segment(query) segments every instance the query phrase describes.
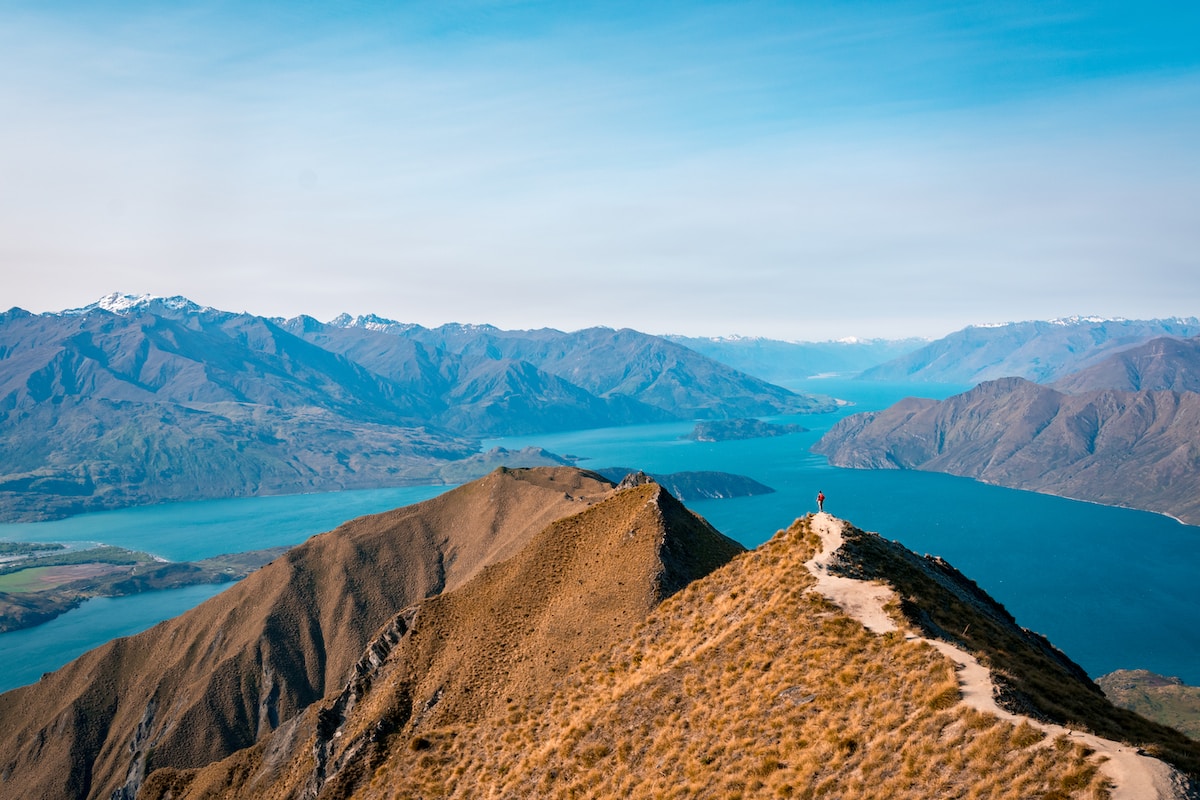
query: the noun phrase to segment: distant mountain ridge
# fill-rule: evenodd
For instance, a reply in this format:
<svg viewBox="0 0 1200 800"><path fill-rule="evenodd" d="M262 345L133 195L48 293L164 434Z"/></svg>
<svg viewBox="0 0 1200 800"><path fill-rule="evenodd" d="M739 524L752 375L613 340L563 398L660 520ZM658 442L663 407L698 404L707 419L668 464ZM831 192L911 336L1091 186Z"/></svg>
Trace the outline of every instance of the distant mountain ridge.
<svg viewBox="0 0 1200 800"><path fill-rule="evenodd" d="M894 362L870 373L878 377L888 369L918 367L914 375L959 376L999 371L1058 378L1045 386L1018 376L991 380L941 402L908 398L880 412L857 414L840 421L812 447L837 466L941 471L1011 487L1170 514L1192 525L1200 522L1200 338L1178 338L1195 330L1196 320L1137 321L1088 318L965 329L913 355L908 363ZM1070 365L1083 367L1064 375Z"/></svg>
<svg viewBox="0 0 1200 800"><path fill-rule="evenodd" d="M447 325L433 330L374 317L343 318L326 325L306 316L285 320L206 308L181 297L113 295L83 308L37 316L17 308L0 314L0 518L28 519L170 500L443 482L449 463L463 464L479 450L479 438L680 419L715 418L833 409L832 403L797 394L736 371L668 341L631 330L503 331L490 326ZM530 451L513 467L553 463Z"/></svg>
<svg viewBox="0 0 1200 800"><path fill-rule="evenodd" d="M818 342L786 341L755 337L686 337L673 335L666 338L741 371L773 381L785 383L823 376L850 376L910 353L927 344L929 340L916 338L890 339L850 339Z"/></svg>
<svg viewBox="0 0 1200 800"><path fill-rule="evenodd" d="M986 382L965 393L940 401L908 398L884 410L853 415L840 421L811 448L838 467L916 469L950 473L1001 485L1171 514L1190 524L1200 524L1200 452L1196 445L1200 424L1200 394L1190 392L1098 390L1069 395L1017 377Z"/></svg>
<svg viewBox="0 0 1200 800"><path fill-rule="evenodd" d="M550 374L608 402L633 397L640 403L669 414L671 418L724 418L741 414L746 415L828 410L832 407L827 400L818 400L795 393L728 366L664 337L655 337L629 329L590 328L568 333L551 329L506 331L487 325L450 324L431 329L372 317L349 319L343 315L327 327L387 333L424 345L429 351L457 357L467 364L485 360L530 364L539 371ZM324 333L329 346L341 350L328 328Z"/></svg>
<svg viewBox="0 0 1200 800"><path fill-rule="evenodd" d="M1058 380L1051 385L1058 390L1073 394L1104 389L1131 391L1155 391L1200 392L1200 338L1181 339L1161 336L1144 344L1120 351L1087 368Z"/></svg>
<svg viewBox="0 0 1200 800"><path fill-rule="evenodd" d="M1051 321L1031 321L971 326L955 332L891 361L866 369L859 377L863 379L894 382L921 381L968 385L1005 377L1019 377L1042 383L1054 381L1093 364L1116 352L1165 336L1180 338L1200 335L1200 320L1195 317L1151 320L1104 319L1095 317L1070 317Z"/></svg>

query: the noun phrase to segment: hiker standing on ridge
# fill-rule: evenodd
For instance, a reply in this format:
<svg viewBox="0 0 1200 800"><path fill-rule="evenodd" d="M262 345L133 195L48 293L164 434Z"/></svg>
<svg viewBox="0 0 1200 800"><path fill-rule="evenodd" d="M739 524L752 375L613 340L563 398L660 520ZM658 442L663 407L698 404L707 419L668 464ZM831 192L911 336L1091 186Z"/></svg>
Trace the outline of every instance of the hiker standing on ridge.
<svg viewBox="0 0 1200 800"><path fill-rule="evenodd" d="M823 491L819 491L817 497L818 509L819 513L823 512L823 505L825 498Z"/></svg>

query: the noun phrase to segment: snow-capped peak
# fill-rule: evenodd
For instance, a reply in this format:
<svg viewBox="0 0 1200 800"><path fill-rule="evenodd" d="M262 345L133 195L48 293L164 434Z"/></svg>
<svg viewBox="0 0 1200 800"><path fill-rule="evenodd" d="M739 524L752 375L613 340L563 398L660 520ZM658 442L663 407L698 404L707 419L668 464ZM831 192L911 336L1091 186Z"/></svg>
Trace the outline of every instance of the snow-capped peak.
<svg viewBox="0 0 1200 800"><path fill-rule="evenodd" d="M361 315L357 317L352 317L347 313L343 313L328 322L330 326L342 328L359 328L372 331L395 332L409 330L418 326L412 323L403 323L378 316L374 314Z"/></svg>
<svg viewBox="0 0 1200 800"><path fill-rule="evenodd" d="M165 297L147 294L135 295L115 292L101 298L97 301L81 308L71 309L62 312L69 315L80 315L96 310L102 310L117 314L127 314L133 311L155 307L176 311L198 312L208 310L180 295Z"/></svg>
<svg viewBox="0 0 1200 800"><path fill-rule="evenodd" d="M1116 317L1104 317L1093 315L1074 315L1050 320L1051 324L1064 326L1081 324L1122 323L1128 321L1124 318Z"/></svg>

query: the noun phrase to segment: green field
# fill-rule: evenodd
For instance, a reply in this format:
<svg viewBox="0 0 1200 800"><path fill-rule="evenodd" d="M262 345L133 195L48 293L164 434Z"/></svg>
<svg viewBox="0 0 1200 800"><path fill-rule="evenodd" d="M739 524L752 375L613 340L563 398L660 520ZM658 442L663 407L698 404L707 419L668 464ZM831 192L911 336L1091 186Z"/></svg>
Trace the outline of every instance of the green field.
<svg viewBox="0 0 1200 800"><path fill-rule="evenodd" d="M34 567L11 573L0 575L0 592L17 593L33 592L50 588L55 584L43 583L42 579L53 567Z"/></svg>

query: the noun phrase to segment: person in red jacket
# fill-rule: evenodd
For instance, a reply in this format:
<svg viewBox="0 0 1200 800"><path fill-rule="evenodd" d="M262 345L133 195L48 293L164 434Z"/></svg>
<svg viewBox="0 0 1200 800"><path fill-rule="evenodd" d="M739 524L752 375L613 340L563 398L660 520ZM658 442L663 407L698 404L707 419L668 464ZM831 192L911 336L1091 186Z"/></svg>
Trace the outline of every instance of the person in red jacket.
<svg viewBox="0 0 1200 800"><path fill-rule="evenodd" d="M817 497L818 508L819 512L823 512L823 505L825 498L823 491L819 491Z"/></svg>

